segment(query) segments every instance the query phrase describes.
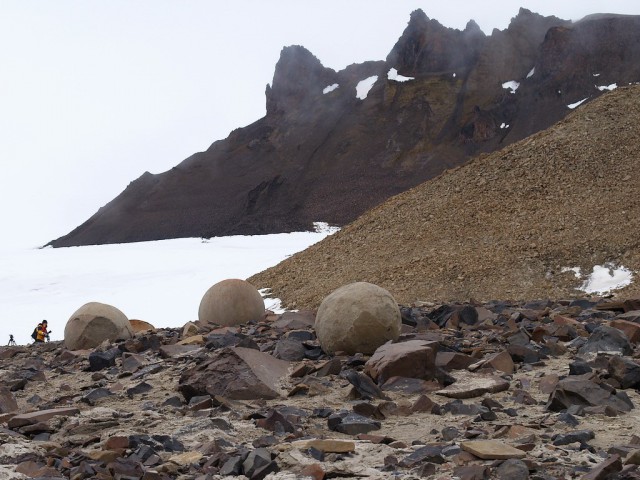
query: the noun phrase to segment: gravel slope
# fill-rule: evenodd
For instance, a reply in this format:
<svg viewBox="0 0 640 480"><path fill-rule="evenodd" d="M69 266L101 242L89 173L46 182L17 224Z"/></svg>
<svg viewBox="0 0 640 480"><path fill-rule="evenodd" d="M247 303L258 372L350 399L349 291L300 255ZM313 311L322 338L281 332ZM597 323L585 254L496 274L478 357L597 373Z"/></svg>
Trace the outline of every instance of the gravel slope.
<svg viewBox="0 0 640 480"><path fill-rule="evenodd" d="M478 157L467 164L395 197L367 213L335 235L249 279L257 288L267 287L289 307L317 307L326 295L339 286L353 281L368 281L388 289L398 302L505 299L564 298L579 296L582 281L569 272L562 272L562 267L581 267L583 272L590 272L593 266L609 262L640 272L640 130L637 126L640 115L640 85L617 89L578 109L553 127L489 155ZM616 292L622 299L640 295L640 282Z"/></svg>

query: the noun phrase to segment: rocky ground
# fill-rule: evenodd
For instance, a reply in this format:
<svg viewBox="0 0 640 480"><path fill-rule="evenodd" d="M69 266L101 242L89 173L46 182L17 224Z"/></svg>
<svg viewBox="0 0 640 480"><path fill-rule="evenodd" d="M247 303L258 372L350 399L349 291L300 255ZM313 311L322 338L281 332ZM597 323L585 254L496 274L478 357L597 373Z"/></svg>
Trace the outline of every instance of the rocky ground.
<svg viewBox="0 0 640 480"><path fill-rule="evenodd" d="M640 402L640 300L621 302L597 299L557 301L423 304L402 307L402 335L397 343L381 346L373 356L325 355L314 336L312 311L268 315L260 322L232 328L215 328L194 324L178 329L147 330L124 342L106 343L91 351L68 351L60 342L0 348L0 478L139 479L299 479L306 478L485 479L640 478L640 420L634 409Z"/></svg>
<svg viewBox="0 0 640 480"><path fill-rule="evenodd" d="M623 266L635 272L640 271L640 201L638 175L640 167L640 130L636 127L640 113L640 85L618 89L582 106L552 127L492 154L477 158L467 164L395 197L368 212L336 234L248 280L258 288L268 287L291 308L317 308L324 297L337 288L354 281L367 281L387 289L401 304L422 301L457 301L501 299L568 298L583 295L578 289L586 277L577 278L568 268L580 267L583 274L589 274L595 265ZM636 281L618 294L626 299L640 295L640 282Z"/></svg>

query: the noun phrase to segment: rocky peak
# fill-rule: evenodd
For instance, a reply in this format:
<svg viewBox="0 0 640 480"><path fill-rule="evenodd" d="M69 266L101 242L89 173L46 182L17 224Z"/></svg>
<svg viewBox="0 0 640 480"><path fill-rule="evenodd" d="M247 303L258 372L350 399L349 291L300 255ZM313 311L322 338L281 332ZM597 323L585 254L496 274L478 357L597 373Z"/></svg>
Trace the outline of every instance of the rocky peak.
<svg viewBox="0 0 640 480"><path fill-rule="evenodd" d="M302 46L294 45L283 48L279 60L276 65L272 86L267 85L266 96L267 115L281 114L303 106L309 99L322 94L322 89L336 80L336 74L334 70L324 67L318 58Z"/></svg>
<svg viewBox="0 0 640 480"><path fill-rule="evenodd" d="M485 36L478 24L472 19L471 19L466 24L464 32L468 34L478 35Z"/></svg>
<svg viewBox="0 0 640 480"><path fill-rule="evenodd" d="M465 71L472 65L477 53L478 45L478 37L485 37L480 29L468 24L464 32L459 30L445 27L436 20L428 18L422 10L417 10L412 13L407 27L387 58L387 62L398 70L402 75L413 76L419 76L429 74L460 71Z"/></svg>
<svg viewBox="0 0 640 480"><path fill-rule="evenodd" d="M563 20L554 16L544 16L530 11L524 8L520 8L519 12L516 16L512 18L510 23L506 31L512 38L519 39L521 43L524 42L537 46L543 40L546 33L549 29L559 26L567 26L572 25L570 21Z"/></svg>

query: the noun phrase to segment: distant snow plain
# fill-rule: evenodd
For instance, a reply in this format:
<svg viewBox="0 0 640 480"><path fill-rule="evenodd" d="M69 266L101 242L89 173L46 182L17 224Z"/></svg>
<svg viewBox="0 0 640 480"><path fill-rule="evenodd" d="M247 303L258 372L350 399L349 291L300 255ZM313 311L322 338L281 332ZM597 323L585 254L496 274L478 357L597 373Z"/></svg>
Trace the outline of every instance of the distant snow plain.
<svg viewBox="0 0 640 480"><path fill-rule="evenodd" d="M255 236L235 236L206 239L192 238L123 244L63 248L21 249L0 249L0 345L6 345L11 334L19 345L31 343L30 333L40 320L47 319L52 340L63 340L65 324L72 314L84 304L95 301L116 306L129 318L147 321L157 327L180 327L189 321L197 320L199 303L206 290L219 281L230 278L245 279L320 241L339 229L318 222L315 231ZM578 268L568 268L585 282L581 289L586 293L602 294L630 284L634 274L625 267L595 266L592 274L583 277ZM265 298L265 307L277 312L282 311L279 299Z"/></svg>
<svg viewBox="0 0 640 480"><path fill-rule="evenodd" d="M51 340L63 340L65 324L72 314L85 303L97 301L115 306L129 318L147 321L157 327L179 327L190 321L197 320L200 300L209 287L222 280L230 278L244 279L274 265L338 230L318 222L315 231L255 236L235 236L206 239L192 238L123 244L63 248L7 249L0 251L0 345L6 345L11 334L18 345L32 343L30 335L36 325L45 318L48 322ZM278 310L280 306L278 299L265 299L266 308Z"/></svg>

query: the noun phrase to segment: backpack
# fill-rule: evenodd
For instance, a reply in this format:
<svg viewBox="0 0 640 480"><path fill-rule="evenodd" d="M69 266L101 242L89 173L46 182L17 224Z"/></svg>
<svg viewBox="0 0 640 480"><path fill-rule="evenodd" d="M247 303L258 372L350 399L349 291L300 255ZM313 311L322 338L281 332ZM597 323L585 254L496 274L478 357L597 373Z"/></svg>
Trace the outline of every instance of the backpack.
<svg viewBox="0 0 640 480"><path fill-rule="evenodd" d="M37 339L37 335L38 329L36 326L33 331L31 335L31 338L35 340Z"/></svg>

